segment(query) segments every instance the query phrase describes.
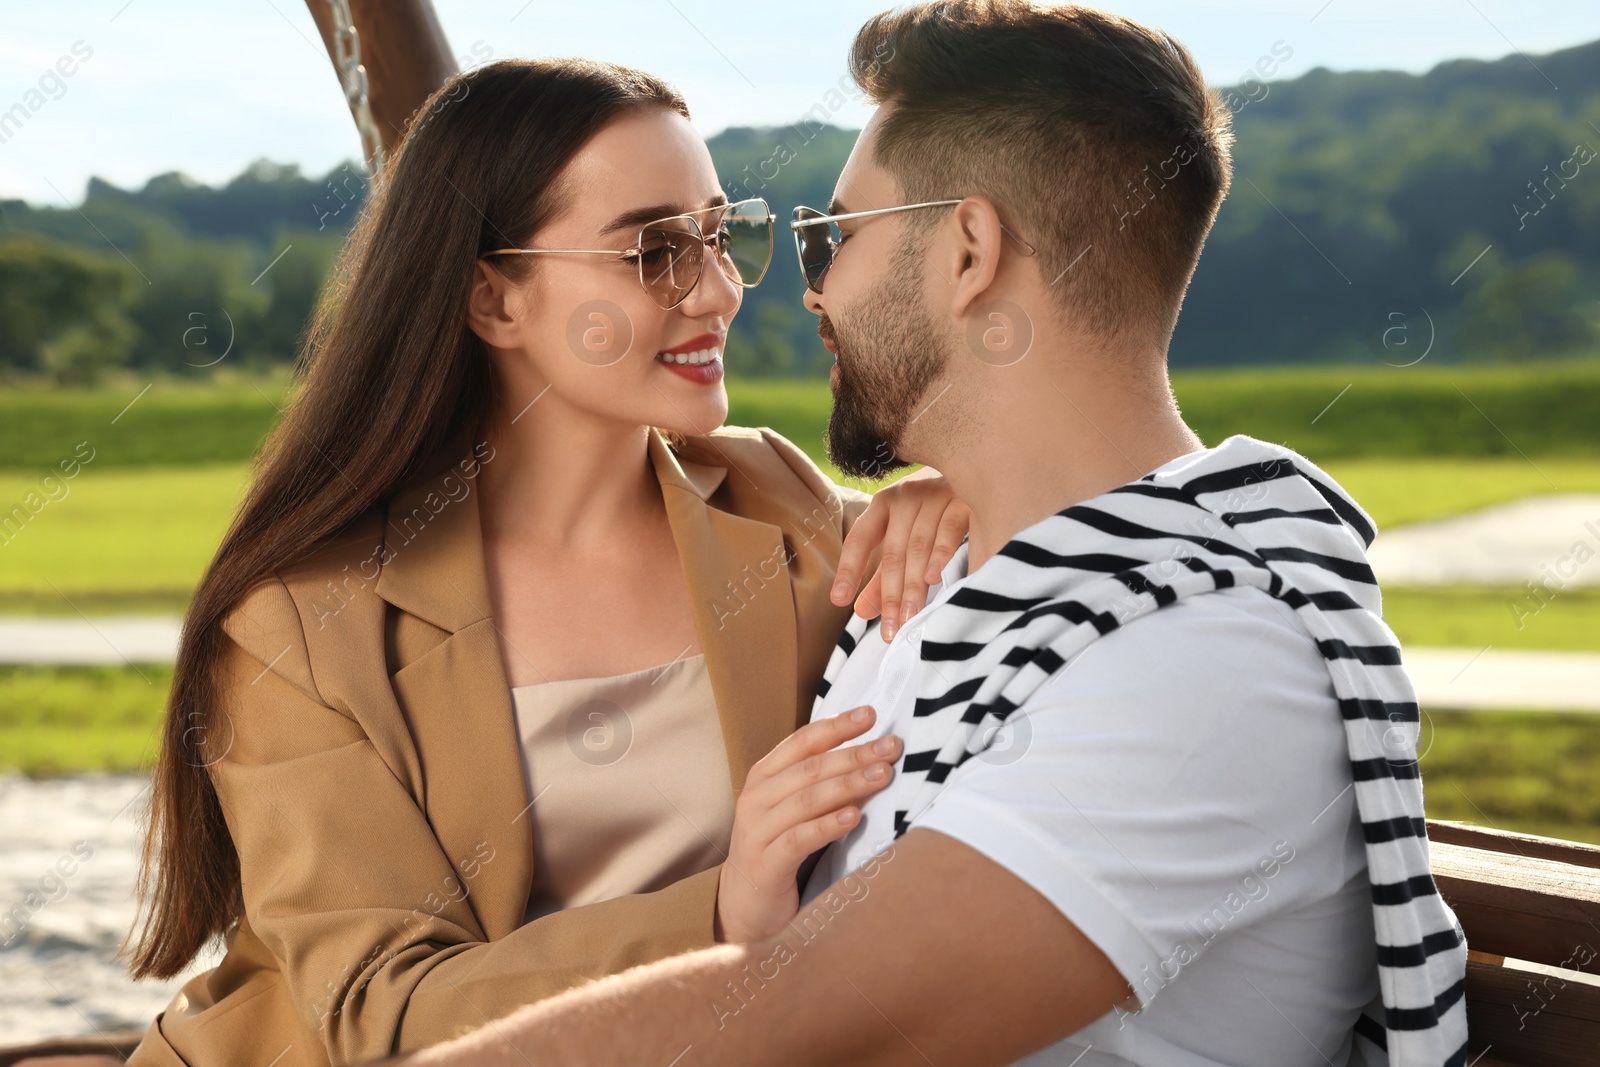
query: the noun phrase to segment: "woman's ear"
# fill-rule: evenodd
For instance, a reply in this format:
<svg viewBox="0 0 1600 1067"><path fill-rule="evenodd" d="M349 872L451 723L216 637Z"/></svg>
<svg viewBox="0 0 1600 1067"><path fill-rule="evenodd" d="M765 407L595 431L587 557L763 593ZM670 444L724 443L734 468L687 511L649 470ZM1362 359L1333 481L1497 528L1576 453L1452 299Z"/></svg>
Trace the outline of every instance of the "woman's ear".
<svg viewBox="0 0 1600 1067"><path fill-rule="evenodd" d="M520 295L500 272L481 259L476 262L469 298L467 314L468 326L491 348L517 348L521 342L517 319L520 308Z"/></svg>

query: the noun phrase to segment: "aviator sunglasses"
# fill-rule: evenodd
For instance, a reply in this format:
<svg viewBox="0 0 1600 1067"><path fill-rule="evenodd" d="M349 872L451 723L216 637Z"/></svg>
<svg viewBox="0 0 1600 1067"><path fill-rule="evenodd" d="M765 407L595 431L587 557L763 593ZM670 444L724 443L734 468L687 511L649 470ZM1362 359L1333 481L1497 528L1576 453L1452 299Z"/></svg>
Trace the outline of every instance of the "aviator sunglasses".
<svg viewBox="0 0 1600 1067"><path fill-rule="evenodd" d="M843 238L837 222L917 209L950 206L962 203L960 199L943 200L831 215L803 206L795 208L790 226L793 233L802 273L808 288L820 295L824 279ZM1025 255L1035 255L1035 248L1002 224L1001 229L1017 243Z"/></svg>
<svg viewBox="0 0 1600 1067"><path fill-rule="evenodd" d="M775 218L764 198L754 198L738 202L708 207L647 223L640 230L634 245L625 249L555 248L502 248L482 255L562 253L608 255L621 262L636 262L642 288L664 309L672 309L685 300L702 276L706 244L716 244L718 265L730 281L745 289L759 284L770 263L772 251L772 224ZM708 237L695 216L717 212L712 221L713 231Z"/></svg>

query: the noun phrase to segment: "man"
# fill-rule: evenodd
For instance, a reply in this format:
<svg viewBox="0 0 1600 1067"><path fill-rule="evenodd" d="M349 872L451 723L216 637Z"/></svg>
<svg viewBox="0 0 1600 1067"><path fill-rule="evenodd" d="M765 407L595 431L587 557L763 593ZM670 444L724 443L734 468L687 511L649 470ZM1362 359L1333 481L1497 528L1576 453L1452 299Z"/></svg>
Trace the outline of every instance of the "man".
<svg viewBox="0 0 1600 1067"><path fill-rule="evenodd" d="M895 781L861 808L859 825L821 855L794 921L772 937L676 957L572 990L416 1056L413 1063L1082 1065L1464 1063L1464 939L1429 877L1415 756L1416 706L1363 557L1371 522L1322 472L1289 451L1238 437L1209 450L1183 422L1167 382L1166 353L1184 291L1231 176L1229 115L1177 41L1110 13L1017 0L943 0L874 17L855 38L851 72L878 106L836 184L837 246L818 212L796 212L810 307L836 360L829 451L841 469L874 476L911 461L937 467L971 508L971 533L926 607L880 629L857 619L835 652L814 719L871 704L878 732L906 741Z"/></svg>

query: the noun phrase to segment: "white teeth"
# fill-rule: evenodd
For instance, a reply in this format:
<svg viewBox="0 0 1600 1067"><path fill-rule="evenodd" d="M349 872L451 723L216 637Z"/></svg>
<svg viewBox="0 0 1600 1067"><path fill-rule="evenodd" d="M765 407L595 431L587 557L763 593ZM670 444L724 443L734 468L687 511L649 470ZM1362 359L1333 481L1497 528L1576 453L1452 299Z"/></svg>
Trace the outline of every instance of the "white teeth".
<svg viewBox="0 0 1600 1067"><path fill-rule="evenodd" d="M663 361L679 364L700 365L706 364L720 359L721 353L720 349L713 348L693 352L672 354L664 353L657 358Z"/></svg>

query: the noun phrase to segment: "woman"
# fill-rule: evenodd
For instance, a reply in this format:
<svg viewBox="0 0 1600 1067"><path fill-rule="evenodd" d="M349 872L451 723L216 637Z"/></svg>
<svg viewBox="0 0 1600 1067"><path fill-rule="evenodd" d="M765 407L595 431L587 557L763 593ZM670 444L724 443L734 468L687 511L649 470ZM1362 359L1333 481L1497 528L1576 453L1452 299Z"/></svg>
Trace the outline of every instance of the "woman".
<svg viewBox="0 0 1600 1067"><path fill-rule="evenodd" d="M502 62L450 80L419 116L347 246L306 345L304 384L260 460L257 480L196 594L176 668L141 884L148 911L131 954L135 976L174 976L216 935L229 939L224 961L187 984L147 1033L133 1064L337 1064L432 1044L587 979L723 939L757 936L791 901L804 857L851 827L860 802L885 784L899 747L842 746L869 723L802 723L866 559L864 544L840 565L851 526L906 563L883 575L889 619L914 609L966 527L940 479L900 484L875 499L834 485L795 447L769 430L718 430L728 411L719 358L728 323L770 255L770 214L760 201L725 208L709 156L675 90L639 71L579 60Z"/></svg>

